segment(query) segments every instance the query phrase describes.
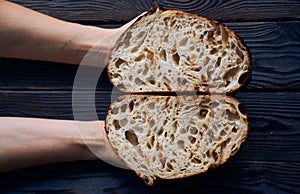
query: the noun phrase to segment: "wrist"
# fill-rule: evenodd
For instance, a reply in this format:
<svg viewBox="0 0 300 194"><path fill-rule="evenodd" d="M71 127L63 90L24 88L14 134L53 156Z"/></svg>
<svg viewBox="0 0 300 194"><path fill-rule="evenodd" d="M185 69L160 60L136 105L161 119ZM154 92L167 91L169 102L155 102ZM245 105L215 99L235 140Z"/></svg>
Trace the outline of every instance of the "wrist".
<svg viewBox="0 0 300 194"><path fill-rule="evenodd" d="M77 143L80 147L84 147L88 149L87 153L86 151L85 159L88 160L100 159L109 164L116 166L120 168L126 168L126 164L119 158L111 146L106 134L104 121L91 121L87 122L76 122L78 133L79 131L79 138L77 138Z"/></svg>
<svg viewBox="0 0 300 194"><path fill-rule="evenodd" d="M102 67L106 67L110 53L118 37L119 28L115 29L107 29L91 26L86 26L78 24L72 24L73 32L75 28L76 29L72 38L69 44L71 49L75 49L76 55L76 59L73 63L85 65L89 66Z"/></svg>

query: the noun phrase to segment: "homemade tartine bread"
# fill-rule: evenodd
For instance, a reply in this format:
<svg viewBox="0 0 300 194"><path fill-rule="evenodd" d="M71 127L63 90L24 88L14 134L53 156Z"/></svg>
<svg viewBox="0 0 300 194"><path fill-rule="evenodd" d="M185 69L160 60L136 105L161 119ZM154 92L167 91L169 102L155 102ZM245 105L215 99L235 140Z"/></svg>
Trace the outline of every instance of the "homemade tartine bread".
<svg viewBox="0 0 300 194"><path fill-rule="evenodd" d="M225 93L233 92L244 84L250 75L251 62L249 51L240 38L230 29L224 25L198 15L187 13L182 11L172 10L163 11L159 7L155 7L139 19L123 33L112 50L108 65L108 75L112 84L122 91L135 93L140 92L162 92L191 91L211 93Z"/></svg>
<svg viewBox="0 0 300 194"><path fill-rule="evenodd" d="M112 146L121 159L143 179L148 185L152 185L157 177L165 179L170 179L186 177L200 173L205 171L211 167L215 167L227 161L229 157L237 152L241 144L246 139L248 128L248 122L246 110L240 102L231 97L219 95L181 96L160 96L138 95L127 95L123 96L109 106L105 122L108 138Z"/></svg>

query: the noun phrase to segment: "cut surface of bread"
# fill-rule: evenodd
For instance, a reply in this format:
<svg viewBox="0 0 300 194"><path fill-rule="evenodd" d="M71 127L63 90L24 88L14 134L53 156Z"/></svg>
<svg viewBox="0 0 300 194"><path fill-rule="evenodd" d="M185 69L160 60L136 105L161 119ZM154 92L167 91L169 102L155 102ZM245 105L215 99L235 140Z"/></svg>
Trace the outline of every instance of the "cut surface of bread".
<svg viewBox="0 0 300 194"><path fill-rule="evenodd" d="M113 85L122 91L135 93L140 92L160 92L193 91L211 93L225 93L233 92L244 84L250 75L251 67L250 53L245 45L235 32L224 25L201 16L180 11L170 10L164 11L158 8L155 8L139 19L123 33L117 42L111 53L108 65L108 76Z"/></svg>
<svg viewBox="0 0 300 194"><path fill-rule="evenodd" d="M172 179L186 177L206 171L211 167L215 167L227 161L230 156L236 153L247 136L248 128L248 120L246 111L243 105L238 101L231 97L219 95L181 96L158 96L136 95L126 95L120 97L118 100L112 103L108 110L105 123L108 138L112 146L121 159L145 181L148 185L152 185L157 177L165 179Z"/></svg>

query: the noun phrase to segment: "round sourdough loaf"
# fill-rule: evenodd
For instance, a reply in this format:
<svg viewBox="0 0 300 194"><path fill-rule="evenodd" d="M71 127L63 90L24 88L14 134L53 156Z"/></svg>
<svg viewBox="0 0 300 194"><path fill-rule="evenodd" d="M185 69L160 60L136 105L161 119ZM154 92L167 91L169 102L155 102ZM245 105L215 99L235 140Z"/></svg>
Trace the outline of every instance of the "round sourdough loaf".
<svg viewBox="0 0 300 194"><path fill-rule="evenodd" d="M127 92L160 92L193 91L211 93L227 93L232 92L239 88L246 82L250 75L251 65L250 54L246 46L241 39L236 33L224 25L201 16L184 12L183 11L171 10L164 11L157 7L150 11L139 19L123 33L117 42L111 53L108 66L108 75L112 84L122 91Z"/></svg>

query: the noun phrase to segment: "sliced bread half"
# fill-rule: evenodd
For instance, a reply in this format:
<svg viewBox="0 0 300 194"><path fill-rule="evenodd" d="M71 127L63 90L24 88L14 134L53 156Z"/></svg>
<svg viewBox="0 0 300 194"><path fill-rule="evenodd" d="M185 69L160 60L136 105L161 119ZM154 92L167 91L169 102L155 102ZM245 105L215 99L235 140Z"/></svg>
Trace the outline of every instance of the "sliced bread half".
<svg viewBox="0 0 300 194"><path fill-rule="evenodd" d="M145 181L148 185L152 185L157 177L165 179L172 179L186 177L206 171L211 167L215 167L227 161L230 156L236 153L247 136L248 128L248 120L246 111L243 105L238 101L231 97L218 95L184 96L158 96L136 95L121 96L116 102L111 104L108 110L105 123L109 141L114 149L121 159Z"/></svg>
<svg viewBox="0 0 300 194"><path fill-rule="evenodd" d="M250 75L251 67L250 53L240 37L233 31L223 24L219 23L198 15L176 10L170 10L164 11L158 7L154 7L153 9L139 19L123 33L117 42L111 53L108 66L108 75L111 83L124 92L160 92L193 91L211 93L229 93L238 89L246 82Z"/></svg>

